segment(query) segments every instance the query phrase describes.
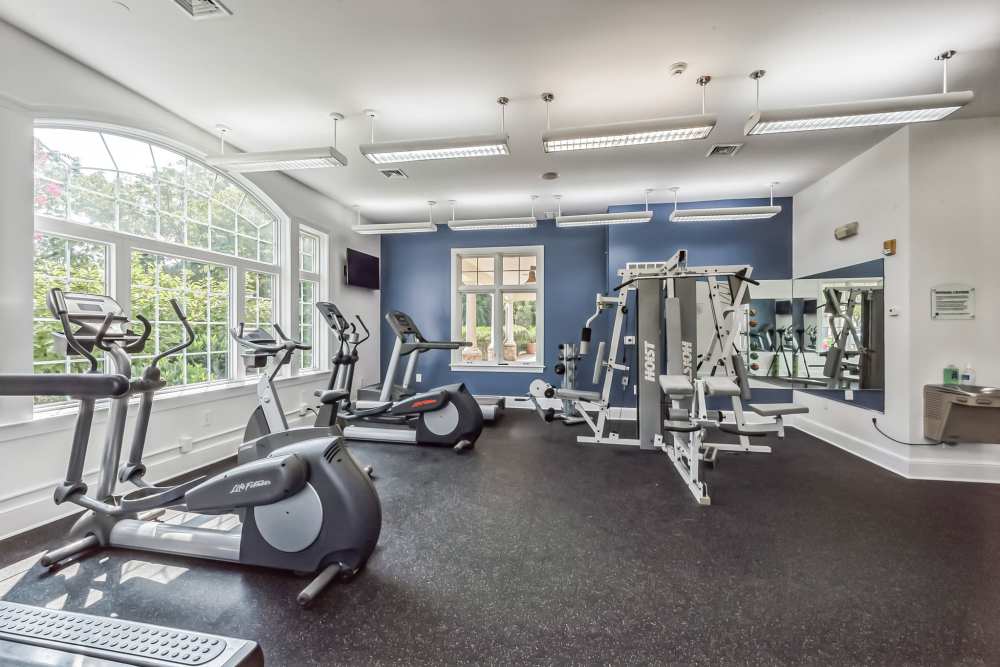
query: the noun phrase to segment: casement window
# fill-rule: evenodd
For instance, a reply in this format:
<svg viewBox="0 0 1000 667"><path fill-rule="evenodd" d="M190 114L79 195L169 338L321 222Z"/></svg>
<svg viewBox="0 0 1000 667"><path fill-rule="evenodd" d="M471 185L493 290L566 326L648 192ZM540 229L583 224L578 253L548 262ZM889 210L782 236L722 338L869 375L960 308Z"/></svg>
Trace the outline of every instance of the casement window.
<svg viewBox="0 0 1000 667"><path fill-rule="evenodd" d="M461 248L452 250L452 337L472 344L453 352L452 369L539 372L543 367L543 246L490 248Z"/></svg>
<svg viewBox="0 0 1000 667"><path fill-rule="evenodd" d="M317 330L318 314L315 303L324 299L323 288L326 283L323 277L327 268L328 236L300 224L299 230L298 333L299 339L314 349L300 352L298 356L299 367L303 370L317 370L321 368L326 355L325 344L328 336L319 335Z"/></svg>

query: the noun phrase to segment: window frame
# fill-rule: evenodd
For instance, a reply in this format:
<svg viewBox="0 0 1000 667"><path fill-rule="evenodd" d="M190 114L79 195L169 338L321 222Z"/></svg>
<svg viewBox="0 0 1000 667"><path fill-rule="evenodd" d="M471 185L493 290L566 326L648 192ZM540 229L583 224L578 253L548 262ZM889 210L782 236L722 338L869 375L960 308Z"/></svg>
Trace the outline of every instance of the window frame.
<svg viewBox="0 0 1000 667"><path fill-rule="evenodd" d="M490 294L492 298L493 345L498 355L496 361L462 361L460 349L452 353L450 368L455 371L508 372L541 373L545 370L544 349L544 245L516 246L451 248L451 336L453 340L461 340L461 299L468 294ZM503 294L508 293L520 293L533 292L536 296L536 359L531 362L507 362L502 360L503 324ZM536 281L534 285L503 285L503 257L533 255L536 259ZM481 257L494 257L494 284L485 286L479 285L461 285L461 260Z"/></svg>
<svg viewBox="0 0 1000 667"><path fill-rule="evenodd" d="M224 266L229 269L230 283L229 327L245 320L245 283L247 271L274 275L274 313L276 320L285 323L291 319L285 304L291 300L284 293L292 288L284 269L290 259L289 246L290 217L265 193L242 175L228 173L208 165L205 153L165 137L133 128L98 122L39 118L34 125L34 129L49 128L109 133L159 146L178 153L202 167L226 178L242 188L245 196L253 196L276 220L272 263L147 237L32 211L35 232L104 244L108 247L106 278L107 292L132 316L131 291L131 258L133 252L144 252ZM176 385L165 389L165 393L185 391L193 387L220 386L235 382L244 382L257 377L244 370L237 347L230 339L228 358L230 378L193 384ZM33 407L36 413L66 408L65 402ZM297 369L289 368L287 373L295 377Z"/></svg>
<svg viewBox="0 0 1000 667"><path fill-rule="evenodd" d="M301 340L303 315L301 297L301 282L314 282L316 286L315 300L319 301L328 300L329 248L329 235L299 221L296 253L298 260L298 274L295 280L292 295L297 305L296 310L297 315L295 328L297 337ZM323 372L328 370L329 360L328 361L329 335L320 335L318 312L312 303L312 348L311 353L312 365L308 367L302 366L303 355L298 355L295 371L302 373ZM301 265L301 240L304 235L312 237L317 241L313 258L315 271L305 271Z"/></svg>

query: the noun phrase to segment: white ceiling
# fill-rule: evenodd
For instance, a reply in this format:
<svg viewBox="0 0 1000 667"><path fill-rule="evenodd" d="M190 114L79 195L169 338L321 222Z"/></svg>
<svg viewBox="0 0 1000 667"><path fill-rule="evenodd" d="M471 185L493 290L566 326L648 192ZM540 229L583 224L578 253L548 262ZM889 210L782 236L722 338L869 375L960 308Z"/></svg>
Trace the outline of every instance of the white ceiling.
<svg viewBox="0 0 1000 667"><path fill-rule="evenodd" d="M338 146L350 159L349 168L293 172L294 177L348 205L360 204L369 220L386 222L424 219L427 199L459 201L459 218L527 214L529 194L540 194L539 211L552 208L551 193L563 194L563 210L572 213L603 211L608 205L641 201L643 188L656 188L651 200L669 201L668 186L680 185L682 200L766 195L768 181L781 181L777 194L791 195L889 134L890 130L856 130L750 138L735 159L704 159L711 143L744 141L742 126L755 101L749 71L765 67L760 105L769 108L940 91L940 65L931 58L948 47L960 51L950 66L951 90L974 89L978 99L961 113L962 117L1000 114L1000 3L995 0L861 0L675 1L665 0L294 0L226 0L233 17L199 22L190 21L170 0L123 0L130 12L107 0L0 0L1 17L206 129L221 123L232 128L231 142L245 150L269 150L319 145L330 141L329 111L343 111ZM707 107L720 116L718 128L704 141L558 155L544 155L539 144L546 117L539 93L553 91L552 127L697 113L701 104L695 77L711 73ZM410 180L389 182L357 152L357 144L367 140L366 106L378 110L377 140L489 133L497 129L496 97L508 95L507 122L513 153L510 157L404 164ZM670 78L667 65L681 59L691 64L686 75ZM541 181L541 172L559 171L559 181Z"/></svg>

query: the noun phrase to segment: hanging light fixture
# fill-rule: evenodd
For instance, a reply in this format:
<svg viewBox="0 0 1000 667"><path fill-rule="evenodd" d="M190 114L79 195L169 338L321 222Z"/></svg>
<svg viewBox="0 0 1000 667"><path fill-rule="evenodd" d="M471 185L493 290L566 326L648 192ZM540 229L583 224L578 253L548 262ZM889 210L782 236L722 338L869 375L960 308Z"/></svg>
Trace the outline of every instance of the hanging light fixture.
<svg viewBox="0 0 1000 667"><path fill-rule="evenodd" d="M376 115L374 110L364 110L370 121L370 142L359 146L360 153L374 164L385 164L444 159L501 156L510 155L509 136L505 133L504 110L509 101L508 97L501 97L496 100L499 106L500 124L499 134L476 136L424 139L388 142L375 142L374 124Z"/></svg>
<svg viewBox="0 0 1000 667"><path fill-rule="evenodd" d="M648 189L644 191L645 211L565 216L561 215L561 195L554 195L558 205L558 211L556 219L556 226L561 228L646 223L652 219L653 213L649 210L648 195L652 190Z"/></svg>
<svg viewBox="0 0 1000 667"><path fill-rule="evenodd" d="M715 126L717 119L715 115L705 113L705 90L712 77L705 75L696 80L702 91L702 114L695 115L570 128L555 130L550 130L549 107L555 96L551 93L543 93L542 98L546 105L546 130L542 136L543 150L548 153L555 152L596 149L702 139L706 138Z"/></svg>
<svg viewBox="0 0 1000 667"><path fill-rule="evenodd" d="M428 221L422 222L388 223L372 223L362 224L360 218L360 207L355 207L357 216L356 223L352 228L354 232L364 235L400 234L411 233L423 233L436 232L437 228L433 220L433 207L437 205L435 201L428 201L429 213Z"/></svg>
<svg viewBox="0 0 1000 667"><path fill-rule="evenodd" d="M348 162L347 158L337 150L337 123L345 118L342 113L334 112L329 115L333 122L333 146L261 152L252 152L224 154L225 138L228 128L223 131L220 125L221 155L206 159L210 165L233 173L257 172L325 168L347 166Z"/></svg>
<svg viewBox="0 0 1000 667"><path fill-rule="evenodd" d="M765 74L765 70L756 70L749 75L756 82L757 110L749 117L744 130L745 135L755 135L902 124L935 121L945 118L974 100L973 91L948 92L947 63L957 53L953 50L947 50L934 58L942 62L943 74L943 93L820 105L778 110L760 110L759 103L760 80Z"/></svg>
<svg viewBox="0 0 1000 667"><path fill-rule="evenodd" d="M537 227L537 222L534 205L537 195L532 195L531 216L527 217L496 218L492 219L462 220L455 220L455 200L449 200L452 208L452 217L448 224L449 228L456 231L485 230L526 229Z"/></svg>
<svg viewBox="0 0 1000 667"><path fill-rule="evenodd" d="M669 188L674 194L674 209L669 218L670 222L728 221L760 219L770 219L782 211L781 206L774 205L774 187L778 182L770 182L770 206L754 206L734 207L677 209L678 186Z"/></svg>

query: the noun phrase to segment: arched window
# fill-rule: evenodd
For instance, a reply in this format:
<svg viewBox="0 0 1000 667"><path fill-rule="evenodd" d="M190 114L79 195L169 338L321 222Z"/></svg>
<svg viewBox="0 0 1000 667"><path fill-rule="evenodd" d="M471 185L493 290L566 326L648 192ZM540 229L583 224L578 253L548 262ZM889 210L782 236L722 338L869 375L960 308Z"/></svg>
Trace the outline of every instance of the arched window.
<svg viewBox="0 0 1000 667"><path fill-rule="evenodd" d="M155 327L147 351L148 357L180 341L182 330L168 303L173 296L181 301L197 335L195 345L161 365L166 379L172 386L228 380L243 374L228 331L239 320L250 326L268 326L277 319L280 271L277 265L280 225L288 223L284 216L247 182L242 183L204 164L190 153L137 133L114 129L40 125L35 128L35 260L34 283L35 314L34 372L63 372L79 370L52 346L50 333L58 328L45 307L45 295L51 287L111 294L133 315L145 315Z"/></svg>

